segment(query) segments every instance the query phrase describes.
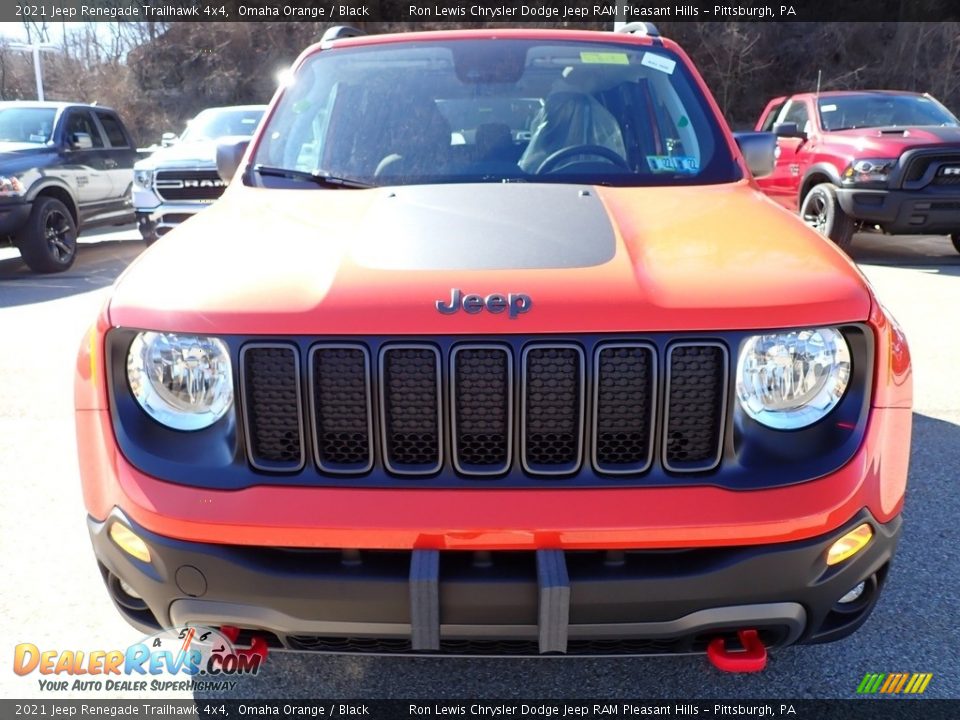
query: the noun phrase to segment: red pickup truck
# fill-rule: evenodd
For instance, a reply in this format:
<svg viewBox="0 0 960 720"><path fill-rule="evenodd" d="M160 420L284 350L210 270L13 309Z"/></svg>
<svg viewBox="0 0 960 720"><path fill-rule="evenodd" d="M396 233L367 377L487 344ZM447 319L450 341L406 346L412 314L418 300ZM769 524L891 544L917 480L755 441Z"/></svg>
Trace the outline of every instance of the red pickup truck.
<svg viewBox="0 0 960 720"><path fill-rule="evenodd" d="M960 121L929 94L888 91L831 91L771 99L755 126L757 130L774 132L778 137L777 166L771 175L758 179L759 186L775 201L799 213L807 223L845 249L851 244L853 233L862 228L878 228L888 234L947 234L960 253Z"/></svg>

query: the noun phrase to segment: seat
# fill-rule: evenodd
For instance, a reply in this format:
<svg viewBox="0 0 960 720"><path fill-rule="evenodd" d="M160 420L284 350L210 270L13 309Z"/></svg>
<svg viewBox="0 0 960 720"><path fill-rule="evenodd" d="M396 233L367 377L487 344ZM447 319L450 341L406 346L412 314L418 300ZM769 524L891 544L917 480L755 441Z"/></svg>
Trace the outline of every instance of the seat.
<svg viewBox="0 0 960 720"><path fill-rule="evenodd" d="M526 172L535 174L545 159L560 150L573 146L600 145L624 156L625 150L622 134L616 119L606 108L588 94L574 91L561 91L549 95L538 117L533 123L534 131L530 142L519 162L520 167Z"/></svg>
<svg viewBox="0 0 960 720"><path fill-rule="evenodd" d="M391 108L386 132L390 140L390 151L379 163L374 173L375 177L395 177L443 175L449 163L452 131L450 125L437 106L433 98L425 96L406 96Z"/></svg>
<svg viewBox="0 0 960 720"><path fill-rule="evenodd" d="M510 155L513 150L513 137L510 127L505 123L485 123L477 126L475 135L474 154L476 160L484 162L510 160Z"/></svg>

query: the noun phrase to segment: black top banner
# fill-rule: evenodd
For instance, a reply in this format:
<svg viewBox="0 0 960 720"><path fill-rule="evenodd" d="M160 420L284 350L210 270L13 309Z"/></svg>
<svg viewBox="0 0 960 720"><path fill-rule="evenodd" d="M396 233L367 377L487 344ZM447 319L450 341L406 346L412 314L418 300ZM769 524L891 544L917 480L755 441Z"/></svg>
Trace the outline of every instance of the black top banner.
<svg viewBox="0 0 960 720"><path fill-rule="evenodd" d="M548 0L541 2L482 0L65 0L26 2L17 1L0 5L0 21L73 21L80 22L151 21L174 22L268 21L349 23L366 22L435 22L523 24L549 22L571 25L639 21L702 22L706 21L795 22L818 21L922 21L937 22L960 19L960 4L952 0L792 0L723 2L679 0L672 2L641 0Z"/></svg>

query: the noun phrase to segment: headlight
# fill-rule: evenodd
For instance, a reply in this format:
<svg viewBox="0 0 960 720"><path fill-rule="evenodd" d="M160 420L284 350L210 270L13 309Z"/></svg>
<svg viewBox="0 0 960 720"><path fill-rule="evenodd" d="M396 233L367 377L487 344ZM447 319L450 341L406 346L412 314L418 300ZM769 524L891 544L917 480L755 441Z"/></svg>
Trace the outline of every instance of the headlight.
<svg viewBox="0 0 960 720"><path fill-rule="evenodd" d="M753 336L746 340L740 353L737 369L737 392L740 404L748 416L768 427L784 430L798 429L811 425L826 416L839 402L848 386L851 370L849 346L837 329L821 328Z"/></svg>
<svg viewBox="0 0 960 720"><path fill-rule="evenodd" d="M0 197L23 197L25 190L24 186L18 178L9 176L0 176Z"/></svg>
<svg viewBox="0 0 960 720"><path fill-rule="evenodd" d="M134 339L127 356L127 375L131 390L141 407L153 418L162 424L177 430L200 430L213 424L229 410L233 401L232 369L228 350L221 340L211 337L151 332L141 332Z"/></svg>
<svg viewBox="0 0 960 720"><path fill-rule="evenodd" d="M897 164L897 158L888 158L884 159L864 159L855 161L848 165L842 174L842 181L846 184L857 184L886 183L890 173Z"/></svg>
<svg viewBox="0 0 960 720"><path fill-rule="evenodd" d="M154 170L138 169L134 169L134 184L141 188L147 189L151 188L153 182Z"/></svg>

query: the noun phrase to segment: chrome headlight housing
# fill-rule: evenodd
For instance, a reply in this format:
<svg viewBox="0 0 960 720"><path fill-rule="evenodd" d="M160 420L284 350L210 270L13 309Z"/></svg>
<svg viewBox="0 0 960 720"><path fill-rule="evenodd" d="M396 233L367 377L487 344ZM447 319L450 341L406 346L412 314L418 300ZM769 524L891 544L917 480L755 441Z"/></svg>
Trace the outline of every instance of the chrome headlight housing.
<svg viewBox="0 0 960 720"><path fill-rule="evenodd" d="M139 332L134 339L127 354L127 376L130 388L139 405L157 422L176 430L193 431L207 428L223 417L233 404L233 376L229 352L225 344L218 338L184 334L149 332Z"/></svg>
<svg viewBox="0 0 960 720"><path fill-rule="evenodd" d="M18 177L14 176L0 176L0 197L13 197L18 198L23 196L26 192L24 185Z"/></svg>
<svg viewBox="0 0 960 720"><path fill-rule="evenodd" d="M741 408L749 417L765 426L780 430L794 430L812 425L830 413L842 398L849 384L851 372L850 348L842 334L833 328L815 328L751 336L743 343L738 360L736 378L737 394Z"/></svg>
<svg viewBox="0 0 960 720"><path fill-rule="evenodd" d="M138 169L134 168L134 185L143 189L149 189L152 187L154 175L154 170L150 169Z"/></svg>

